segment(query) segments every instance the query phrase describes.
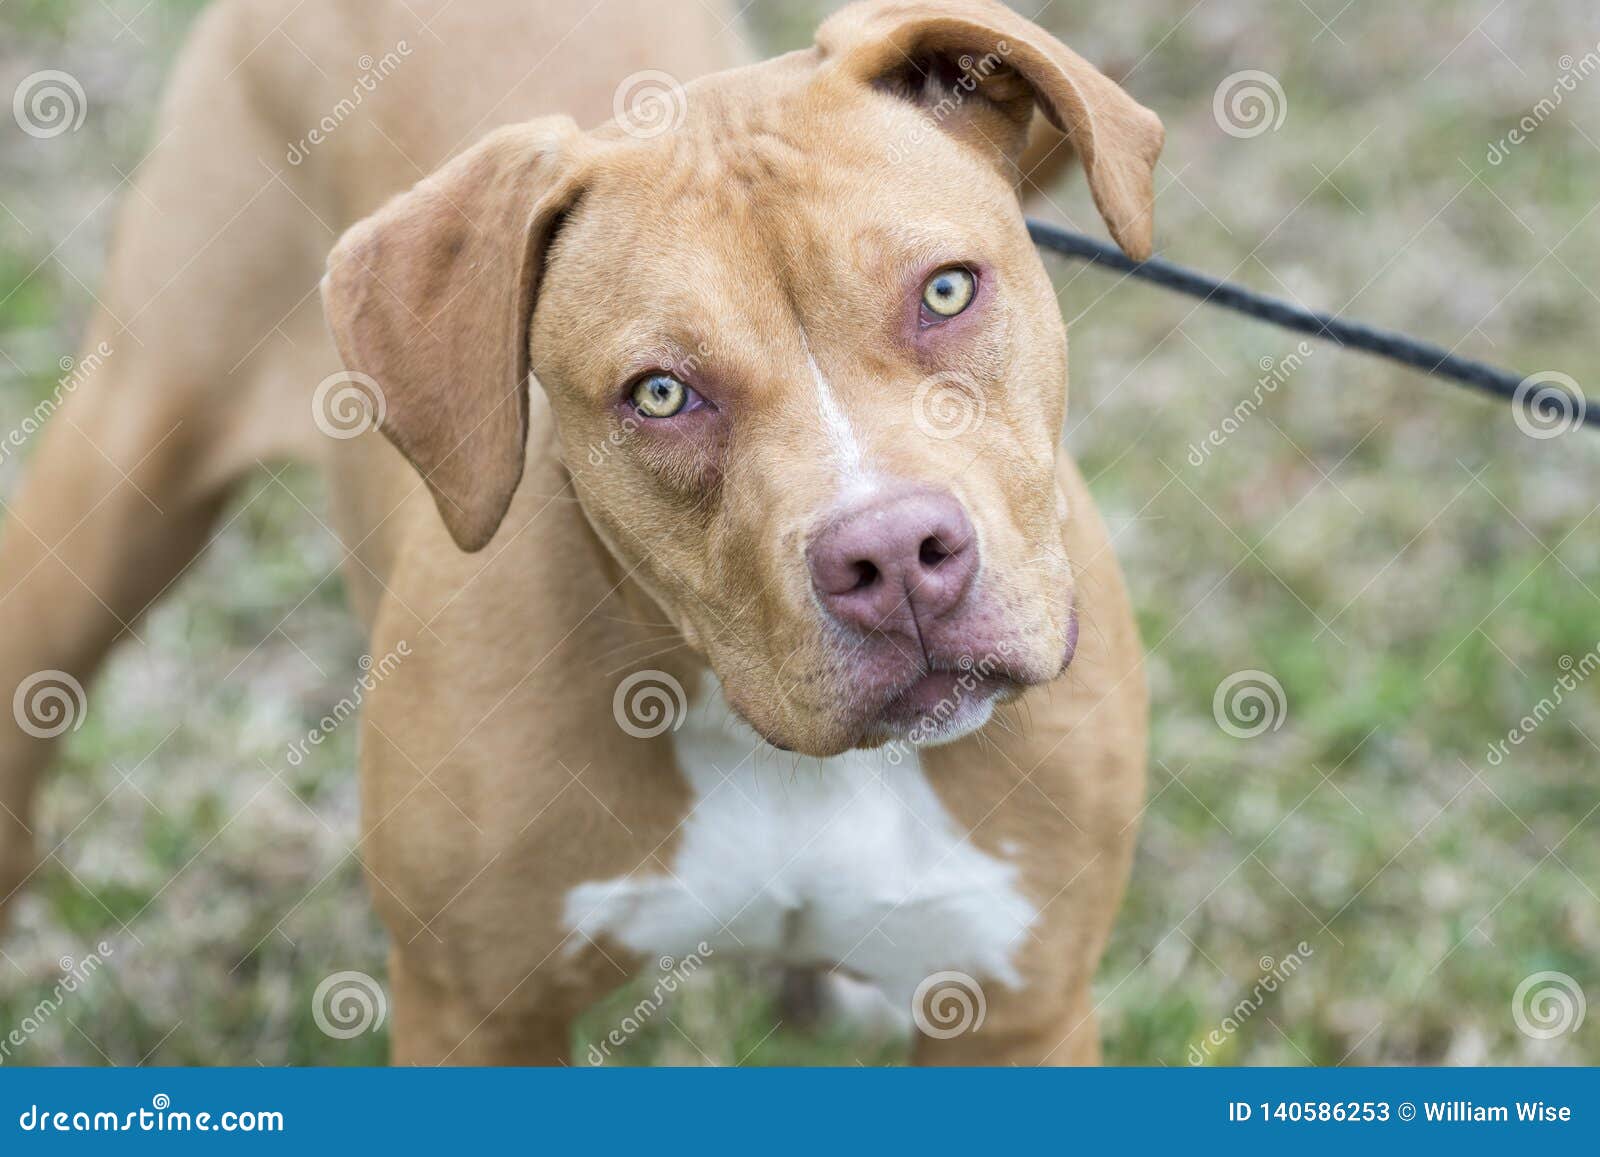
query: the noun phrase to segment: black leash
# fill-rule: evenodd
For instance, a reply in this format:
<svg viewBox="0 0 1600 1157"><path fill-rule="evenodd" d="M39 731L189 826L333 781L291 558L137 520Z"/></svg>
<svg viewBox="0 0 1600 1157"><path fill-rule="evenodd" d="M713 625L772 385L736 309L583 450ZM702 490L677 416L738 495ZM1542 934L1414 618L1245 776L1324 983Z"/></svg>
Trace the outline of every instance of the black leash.
<svg viewBox="0 0 1600 1157"><path fill-rule="evenodd" d="M1557 416L1556 411L1571 408L1567 422L1580 422L1600 428L1600 406L1590 412L1580 397L1562 400L1536 382L1524 389L1527 378L1478 361L1458 356L1440 346L1308 309L1216 279L1159 258L1133 261L1112 245L1030 218L1028 229L1036 245L1062 255L1088 261L1287 329L1330 339L1341 346L1362 350L1538 410L1534 418L1547 421Z"/></svg>

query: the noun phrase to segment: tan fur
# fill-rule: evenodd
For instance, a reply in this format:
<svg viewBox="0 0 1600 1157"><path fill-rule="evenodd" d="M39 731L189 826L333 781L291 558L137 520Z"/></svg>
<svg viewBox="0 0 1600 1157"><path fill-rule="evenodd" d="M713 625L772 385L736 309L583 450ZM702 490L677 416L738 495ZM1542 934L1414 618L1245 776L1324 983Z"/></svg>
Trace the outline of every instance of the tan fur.
<svg viewBox="0 0 1600 1157"><path fill-rule="evenodd" d="M614 0L583 19L556 2L393 3L226 0L202 20L172 86L165 136L139 183L161 214L129 199L106 299L137 335L53 426L0 545L0 677L8 688L42 667L88 674L118 632L199 550L230 485L263 456L295 452L327 463L351 587L376 656L406 643L412 654L368 699L362 743L363 858L392 938L396 1060L548 1064L564 1057L569 1021L637 964L614 944L568 946L562 897L584 881L667 869L689 801L667 738L634 740L615 725L611 697L630 654L690 685L709 664L739 712L771 741L822 756L861 740L838 716L851 671L814 607L802 555L833 490L807 356L833 384L876 469L954 488L983 538L985 571L1031 689L978 735L922 753L929 781L978 848L1014 858L1042 915L1021 955L1022 989L992 988L983 1033L918 1044L927 1063L1085 1062L1098 1057L1089 987L1127 875L1143 784L1145 697L1138 641L1120 576L1082 478L1057 445L1066 407L1065 329L1015 196L1020 174L1050 148L1026 148L1034 101L1069 138L1113 235L1132 253L1148 252L1159 122L1054 38L990 0L862 3L830 19L814 47L758 66L706 5ZM722 385L739 419L723 441L683 446L617 423L617 391L639 369L688 364ZM932 352L907 341L896 319L928 263L979 259L996 289L983 329ZM1005 66L936 128L900 94L907 65L928 54L998 54ZM21 825L47 745L13 732L0 737L0 888L11 893L31 866ZM388 438L323 439L311 423L310 388L342 366L377 380ZM411 55L301 166L285 167L282 147L348 92L348 61L406 38ZM684 124L647 140L607 123L619 81L642 68L665 68L687 83ZM930 376L953 373L984 397L984 419L957 441L930 437L912 418L912 396ZM163 502L159 517L73 432L76 425ZM1084 625L1075 661L1057 678L1073 600ZM273 43L279 31L316 54L329 78ZM330 338L314 292L330 249L324 289Z"/></svg>

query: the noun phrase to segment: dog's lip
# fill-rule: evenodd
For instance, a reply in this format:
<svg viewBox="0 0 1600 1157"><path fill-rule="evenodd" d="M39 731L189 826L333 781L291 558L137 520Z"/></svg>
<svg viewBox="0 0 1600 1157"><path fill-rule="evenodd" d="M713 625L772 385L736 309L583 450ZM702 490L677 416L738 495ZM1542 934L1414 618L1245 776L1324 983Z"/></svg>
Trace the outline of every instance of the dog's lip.
<svg viewBox="0 0 1600 1157"><path fill-rule="evenodd" d="M870 723L879 726L910 726L935 716L943 705L956 706L1019 693L1027 682L1005 671L978 672L970 664L935 662L909 678L887 689L877 697L875 708L867 713Z"/></svg>
<svg viewBox="0 0 1600 1157"><path fill-rule="evenodd" d="M955 655L936 653L895 678L858 682L857 693L834 720L836 729L827 747L829 754L878 746L888 739L947 722L988 702L998 706L1013 702L1030 689L1054 681L1070 664L1077 639L1076 611L1070 616L1061 667L1047 673L1034 667L994 662L1005 647L990 648L981 664L965 653ZM730 707L770 748L823 759L825 754L782 734L780 729L758 723L761 714L749 712L735 696L730 695Z"/></svg>
<svg viewBox="0 0 1600 1157"><path fill-rule="evenodd" d="M1080 625L1080 619L1076 605L1072 605L1069 611L1063 655L1060 668L1060 673L1065 673L1072 663L1076 655L1079 641Z"/></svg>
<svg viewBox="0 0 1600 1157"><path fill-rule="evenodd" d="M914 675L886 687L870 704L854 713L853 737L841 741L836 752L878 746L882 742L949 719L986 701L1009 702L1042 681L1007 671L980 673L969 666L939 661L923 668ZM801 750L760 725L736 704L729 702L733 710L766 744L780 751L824 758L822 753ZM940 710L948 703L949 711Z"/></svg>

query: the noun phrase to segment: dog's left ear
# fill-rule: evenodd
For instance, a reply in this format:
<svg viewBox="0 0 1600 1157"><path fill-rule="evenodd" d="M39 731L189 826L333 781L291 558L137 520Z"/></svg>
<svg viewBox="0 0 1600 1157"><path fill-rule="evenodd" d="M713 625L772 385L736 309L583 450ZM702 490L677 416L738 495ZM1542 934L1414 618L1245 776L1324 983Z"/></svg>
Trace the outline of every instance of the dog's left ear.
<svg viewBox="0 0 1600 1157"><path fill-rule="evenodd" d="M1083 163L1094 200L1114 239L1129 256L1142 260L1151 253L1153 228L1153 172L1165 135L1159 118L1048 32L994 0L868 0L843 9L823 24L816 35L824 66L917 102L940 129L990 154L998 153L1012 174L1023 155L1035 106L1063 133Z"/></svg>
<svg viewBox="0 0 1600 1157"><path fill-rule="evenodd" d="M522 475L528 423L531 319L545 251L559 221L580 195L574 154L580 133L569 117L551 117L499 129L344 234L329 257L322 288L325 315L346 368L376 382L379 427L421 474L453 539L466 552L483 548L499 527Z"/></svg>

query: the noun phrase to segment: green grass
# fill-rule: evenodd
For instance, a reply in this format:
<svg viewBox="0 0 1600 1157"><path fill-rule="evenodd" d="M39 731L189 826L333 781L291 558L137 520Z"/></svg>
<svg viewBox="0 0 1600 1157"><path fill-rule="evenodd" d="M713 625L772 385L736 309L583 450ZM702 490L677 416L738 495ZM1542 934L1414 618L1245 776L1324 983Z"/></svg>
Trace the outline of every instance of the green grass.
<svg viewBox="0 0 1600 1157"><path fill-rule="evenodd" d="M1519 433L1506 409L1324 345L1200 468L1184 456L1299 339L1077 268L1057 267L1064 313L1074 321L1069 440L1115 533L1149 653L1154 712L1151 793L1132 884L1097 986L1108 1060L1179 1065L1257 982L1262 962L1308 944L1304 966L1210 1054L1213 1063L1593 1063L1600 1060L1600 1016L1551 1041L1519 1033L1510 1009L1517 983L1538 970L1563 970L1600 1000L1600 686L1585 685L1497 767L1485 754L1600 637L1600 459L1585 434L1538 442ZM17 1063L371 1063L383 1057L384 1033L330 1040L311 1019L311 993L326 975L349 968L384 977L384 941L348 847L357 829L353 733L339 732L300 769L286 769L283 750L350 687L362 640L340 603L336 550L287 491L318 507L317 480L299 471L246 487L240 517L90 690L93 707L43 797L44 845L62 844L32 883L0 948L0 1031L19 1021L54 981L58 960L107 937L118 945L113 964L17 1052ZM1163 2L1050 9L1049 20L1076 48L1120 74L1168 123L1159 212L1163 253L1268 290L1415 332L1511 367L1593 377L1600 284L1600 107L1585 88L1497 167L1483 154L1557 79L1559 57L1595 46L1591 5L1575 0L1546 4L1537 23L1484 0L1379 6L1306 5ZM93 114L82 131L41 147L1 134L0 243L0 426L18 422L75 350L110 224L110 206L89 212L138 157L138 140ZM724 966L679 992L614 1058L618 1063L879 1063L903 1057L903 1044L780 1026L771 976ZM87 3L12 2L0 8L0 76L53 66L83 72L95 108L151 111L177 38L196 4L166 2L133 20L143 46ZM1254 67L1276 75L1289 101L1284 128L1248 140L1227 136L1212 119L1212 95L1223 76ZM1288 702L1281 729L1238 740L1215 724L1211 698L1222 679L1249 668L1272 673ZM753 24L771 48L804 43L811 13L759 0ZM1053 190L1041 213L1099 231L1080 180ZM626 1016L641 993L630 989L585 1017L578 1056Z"/></svg>

